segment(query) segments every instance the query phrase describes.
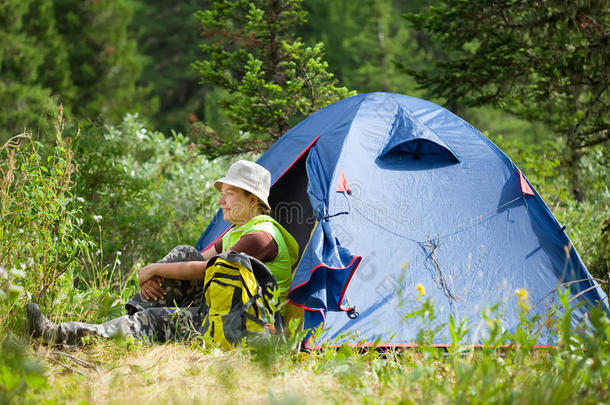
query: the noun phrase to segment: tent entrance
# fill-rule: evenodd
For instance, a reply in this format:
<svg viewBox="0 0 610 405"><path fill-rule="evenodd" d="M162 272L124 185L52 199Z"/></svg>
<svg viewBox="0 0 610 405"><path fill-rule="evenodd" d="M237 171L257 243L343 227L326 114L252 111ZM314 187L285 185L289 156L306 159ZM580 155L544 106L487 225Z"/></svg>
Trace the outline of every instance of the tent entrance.
<svg viewBox="0 0 610 405"><path fill-rule="evenodd" d="M310 237L312 229L315 224L315 219L307 192L308 182L308 178L306 168L306 162L312 145L316 142L312 142L308 147L297 159L292 165L272 186L270 191L269 202L272 209L272 215L295 239L299 246L299 257L301 256L306 245Z"/></svg>

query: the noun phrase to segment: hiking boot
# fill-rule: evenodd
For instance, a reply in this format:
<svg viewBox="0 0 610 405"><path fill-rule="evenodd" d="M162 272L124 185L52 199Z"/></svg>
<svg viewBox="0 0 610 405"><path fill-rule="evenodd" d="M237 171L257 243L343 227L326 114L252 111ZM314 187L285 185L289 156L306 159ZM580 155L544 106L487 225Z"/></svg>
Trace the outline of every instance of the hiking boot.
<svg viewBox="0 0 610 405"><path fill-rule="evenodd" d="M50 321L42 312L38 304L34 303L27 303L26 310L29 334L34 338L41 338L44 343L49 344L54 344L59 343L60 339L59 326Z"/></svg>

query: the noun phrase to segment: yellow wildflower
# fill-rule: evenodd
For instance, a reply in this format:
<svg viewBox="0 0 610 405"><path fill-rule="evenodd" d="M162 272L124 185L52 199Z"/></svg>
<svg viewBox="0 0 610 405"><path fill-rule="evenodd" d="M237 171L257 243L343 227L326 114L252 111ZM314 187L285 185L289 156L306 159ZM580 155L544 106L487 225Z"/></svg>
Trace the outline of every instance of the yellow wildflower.
<svg viewBox="0 0 610 405"><path fill-rule="evenodd" d="M515 290L515 295L517 296L518 302L518 306L524 311L528 312L531 308L529 301L529 296L527 290L523 288L520 288Z"/></svg>
<svg viewBox="0 0 610 405"><path fill-rule="evenodd" d="M422 284L418 284L417 283L416 288L418 291L418 295L420 296L424 296L425 294L425 289L423 285Z"/></svg>

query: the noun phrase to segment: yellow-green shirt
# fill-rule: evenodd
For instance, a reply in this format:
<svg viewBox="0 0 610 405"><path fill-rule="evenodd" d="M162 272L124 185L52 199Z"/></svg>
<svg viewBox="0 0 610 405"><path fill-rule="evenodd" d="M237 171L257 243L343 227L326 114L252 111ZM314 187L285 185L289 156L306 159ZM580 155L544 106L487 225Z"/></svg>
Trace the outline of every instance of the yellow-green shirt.
<svg viewBox="0 0 610 405"><path fill-rule="evenodd" d="M235 244L243 235L258 231L263 231L272 236L276 243L278 248L278 252L274 259L265 263L275 278L280 290L280 297L282 301L286 298L292 281L292 268L298 259L298 254L299 248L297 242L284 227L271 217L267 215L260 215L253 218L245 224L233 228L222 237L222 250L225 251Z"/></svg>

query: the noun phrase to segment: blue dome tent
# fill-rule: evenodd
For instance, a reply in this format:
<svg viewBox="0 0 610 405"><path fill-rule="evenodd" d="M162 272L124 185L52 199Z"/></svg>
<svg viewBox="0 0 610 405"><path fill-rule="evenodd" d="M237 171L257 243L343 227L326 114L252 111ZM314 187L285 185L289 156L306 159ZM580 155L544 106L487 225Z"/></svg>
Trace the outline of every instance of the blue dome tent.
<svg viewBox="0 0 610 405"><path fill-rule="evenodd" d="M430 102L398 94L374 93L350 97L322 109L301 122L283 136L257 161L273 174L270 201L275 218L294 235L301 249L301 259L296 267L288 299L305 310L304 328L313 328L324 325L320 342L379 344L383 346L408 346L414 343L419 326L416 318L405 319L406 314L420 307L416 287L419 283L434 302L438 323L446 323L451 315L458 320L467 319L471 330L462 343L479 344L485 335L487 328L480 312L497 304L502 306L504 326L509 330L516 327L520 321L515 289L525 289L532 304L532 313L544 314L558 299L555 291L559 285L573 281L567 288L580 302L607 307L607 297L591 277L562 227L525 177L504 153L476 129L449 111ZM203 251L230 228L219 211L198 241L196 247ZM450 344L449 330L444 326L437 335L435 344ZM587 312L587 306L579 306L575 311L576 320ZM543 335L539 344L553 344L553 335Z"/></svg>

